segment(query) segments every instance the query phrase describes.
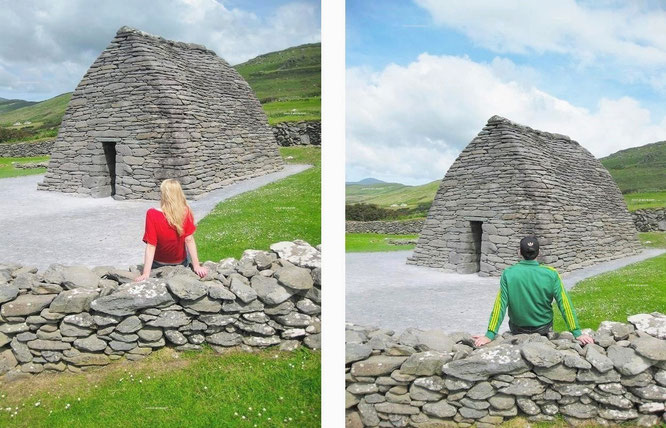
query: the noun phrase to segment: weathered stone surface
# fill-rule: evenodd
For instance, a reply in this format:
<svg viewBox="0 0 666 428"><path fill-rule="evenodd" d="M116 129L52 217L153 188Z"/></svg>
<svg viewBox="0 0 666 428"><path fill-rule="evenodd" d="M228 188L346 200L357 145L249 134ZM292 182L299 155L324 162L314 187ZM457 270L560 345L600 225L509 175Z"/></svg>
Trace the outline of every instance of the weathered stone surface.
<svg viewBox="0 0 666 428"><path fill-rule="evenodd" d="M207 342L216 345L227 347L239 345L242 341L242 336L235 333L219 332L206 337Z"/></svg>
<svg viewBox="0 0 666 428"><path fill-rule="evenodd" d="M546 390L543 384L537 380L533 378L520 378L513 381L510 385L504 388L500 389L500 392L507 395L526 396L530 396L543 393Z"/></svg>
<svg viewBox="0 0 666 428"><path fill-rule="evenodd" d="M372 348L366 344L350 343L346 343L345 363L348 364L357 361L366 359L370 356L372 352Z"/></svg>
<svg viewBox="0 0 666 428"><path fill-rule="evenodd" d="M68 266L62 268L61 273L62 277L60 284L69 289L81 288L96 289L98 286L100 279L93 271L88 268L83 266Z"/></svg>
<svg viewBox="0 0 666 428"><path fill-rule="evenodd" d="M586 360L597 370L601 373L605 373L613 368L613 363L607 356L600 353L594 345L587 345L585 349L586 349Z"/></svg>
<svg viewBox="0 0 666 428"><path fill-rule="evenodd" d="M175 303L174 299L167 289L165 283L155 279L151 279L141 282L122 285L113 293L109 295L95 299L91 304L91 309L108 314L122 316L131 315L144 308L153 307L165 307Z"/></svg>
<svg viewBox="0 0 666 428"><path fill-rule="evenodd" d="M219 312L222 308L222 304L219 300L212 299L207 296L202 297L193 301L182 299L179 303L185 308L191 309L198 312L205 312L210 313Z"/></svg>
<svg viewBox="0 0 666 428"><path fill-rule="evenodd" d="M444 365L443 370L446 374L460 379L472 381L486 380L491 376L496 374L521 372L530 368L522 357L519 348L515 346L502 344L491 348L483 349L469 357L461 360L452 361Z"/></svg>
<svg viewBox="0 0 666 428"><path fill-rule="evenodd" d="M279 283L290 289L297 291L306 291L312 288L314 284L312 277L308 269L288 265L278 268L274 273L274 277L278 279Z"/></svg>
<svg viewBox="0 0 666 428"><path fill-rule="evenodd" d="M49 305L56 295L52 294L48 295L39 295L23 294L10 301L3 304L0 310L0 314L4 317L21 316L26 316L39 313L43 309Z"/></svg>
<svg viewBox="0 0 666 428"><path fill-rule="evenodd" d="M515 406L516 399L514 396L510 395L501 394L497 394L489 398L488 400L490 404L494 409L503 410L509 410Z"/></svg>
<svg viewBox="0 0 666 428"><path fill-rule="evenodd" d="M55 351L62 350L66 350L71 348L70 344L65 342L37 339L27 343L28 347L32 349L39 350Z"/></svg>
<svg viewBox="0 0 666 428"><path fill-rule="evenodd" d="M371 356L369 359L353 363L351 367L351 373L355 376L380 376L388 374L399 368L406 359L406 357L390 356Z"/></svg>
<svg viewBox="0 0 666 428"><path fill-rule="evenodd" d="M19 292L19 288L11 284L0 284L0 304L13 300L17 296Z"/></svg>
<svg viewBox="0 0 666 428"><path fill-rule="evenodd" d="M76 366L97 366L106 365L110 363L111 361L108 356L104 354L94 353L77 353L76 355L63 357L63 360L67 362Z"/></svg>
<svg viewBox="0 0 666 428"><path fill-rule="evenodd" d="M441 373L443 364L444 364L452 359L449 355L434 351L427 351L418 353L410 355L402 365L400 369L402 373L420 376L429 376Z"/></svg>
<svg viewBox="0 0 666 428"><path fill-rule="evenodd" d="M175 328L186 325L191 322L191 318L183 312L179 311L163 311L156 319L147 323L148 326L154 327Z"/></svg>
<svg viewBox="0 0 666 428"><path fill-rule="evenodd" d="M200 298L208 293L208 288L199 279L189 275L180 274L167 279L166 283L168 290L180 299L195 300Z"/></svg>
<svg viewBox="0 0 666 428"><path fill-rule="evenodd" d="M64 313L77 313L87 311L90 309L90 304L99 294L98 289L76 288L70 290L66 290L58 294L50 304L49 309L51 312Z"/></svg>
<svg viewBox="0 0 666 428"><path fill-rule="evenodd" d="M449 404L446 400L442 400L435 403L428 403L424 404L423 408L423 412L427 415L436 417L441 418L446 418L453 417L457 412L457 408Z"/></svg>
<svg viewBox="0 0 666 428"><path fill-rule="evenodd" d="M607 354L613 363L616 370L620 372L621 375L630 376L636 375L651 367L653 363L645 358L639 355L632 349L615 345L611 345L607 350Z"/></svg>
<svg viewBox="0 0 666 428"><path fill-rule="evenodd" d="M648 335L643 335L643 336L632 338L630 341L631 345L636 351L640 355L651 360L658 361L666 361L666 340L661 340Z"/></svg>
<svg viewBox="0 0 666 428"><path fill-rule="evenodd" d="M275 278L269 278L258 275L251 278L251 286L260 300L266 304L271 305L278 305L289 299L294 293L294 292L285 287L281 286Z"/></svg>
<svg viewBox="0 0 666 428"><path fill-rule="evenodd" d="M164 331L164 335L169 342L174 344L175 345L182 345L188 342L187 338L180 332L176 330L175 330L168 329Z"/></svg>
<svg viewBox="0 0 666 428"><path fill-rule="evenodd" d="M208 294L210 298L215 299L232 301L236 299L236 296L226 287L220 283L213 283L209 285L208 290Z"/></svg>
<svg viewBox="0 0 666 428"><path fill-rule="evenodd" d="M561 362L563 358L562 354L551 346L549 346L541 342L527 342L521 346L521 352L524 358L533 365L537 367L542 367L546 368L554 366Z"/></svg>
<svg viewBox="0 0 666 428"><path fill-rule="evenodd" d="M106 348L107 344L104 340L99 339L96 335L92 335L82 339L76 339L73 343L74 347L82 351L91 352L95 352L102 351Z"/></svg>
<svg viewBox="0 0 666 428"><path fill-rule="evenodd" d="M257 298L257 293L254 289L247 285L244 279L241 279L239 275L237 275L232 277L230 285L230 289L242 302L247 304L251 302Z"/></svg>
<svg viewBox="0 0 666 428"><path fill-rule="evenodd" d="M297 240L292 242L286 241L275 243L270 246L271 250L278 254L279 257L288 261L296 266L310 268L321 268L321 252L304 241Z"/></svg>
<svg viewBox="0 0 666 428"><path fill-rule="evenodd" d="M649 335L659 339L666 340L666 316L657 312L650 314L639 314L628 317L628 321L634 325L637 330L643 331Z"/></svg>
<svg viewBox="0 0 666 428"><path fill-rule="evenodd" d="M577 371L573 369L567 367L562 364L558 364L558 365L547 368L539 367L534 367L534 372L549 379L556 381L567 382L575 382L577 375Z"/></svg>
<svg viewBox="0 0 666 428"><path fill-rule="evenodd" d="M129 316L119 323L114 329L118 332L127 334L129 333L133 333L141 329L143 325L142 321L136 316Z"/></svg>

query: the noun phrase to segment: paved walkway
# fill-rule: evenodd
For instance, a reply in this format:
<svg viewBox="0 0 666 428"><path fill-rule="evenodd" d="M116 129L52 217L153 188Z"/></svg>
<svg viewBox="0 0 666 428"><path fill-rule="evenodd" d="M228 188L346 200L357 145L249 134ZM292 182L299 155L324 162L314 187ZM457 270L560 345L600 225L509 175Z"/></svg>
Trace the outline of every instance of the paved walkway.
<svg viewBox="0 0 666 428"><path fill-rule="evenodd" d="M499 279L495 277L480 277L474 274L445 273L438 270L406 264L406 260L411 254L411 250L380 253L346 253L346 321L363 325L382 327L401 331L409 327L426 329L437 328L448 332L461 331L485 333L491 309L499 287ZM644 250L640 255L610 261L562 275L566 289L570 288L582 279L619 268L635 262L656 256L666 251L661 249ZM508 328L506 317L500 332Z"/></svg>
<svg viewBox="0 0 666 428"><path fill-rule="evenodd" d="M125 267L142 262L145 245L142 241L146 209L159 206L159 201L117 201L111 198L89 198L36 190L37 184L43 179L43 175L0 179L0 200L2 204L0 211L0 263L7 262L33 266L43 269L54 263L94 266L103 265ZM221 201L305 170L310 165L287 165L281 171L250 179L213 191L198 200L189 202L197 221L204 217Z"/></svg>

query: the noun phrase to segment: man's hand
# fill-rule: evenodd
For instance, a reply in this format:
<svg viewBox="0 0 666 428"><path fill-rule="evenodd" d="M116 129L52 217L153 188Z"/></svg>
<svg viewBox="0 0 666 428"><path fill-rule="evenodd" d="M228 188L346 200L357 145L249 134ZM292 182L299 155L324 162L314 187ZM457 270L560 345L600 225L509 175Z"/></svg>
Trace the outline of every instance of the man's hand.
<svg viewBox="0 0 666 428"><path fill-rule="evenodd" d="M588 344L592 344L594 343L594 339L590 336L586 334L583 334L579 336L575 339L582 345L580 346L584 346Z"/></svg>
<svg viewBox="0 0 666 428"><path fill-rule="evenodd" d="M193 269L196 274L200 277L203 278L208 274L208 270L206 267L199 265L195 266L193 266Z"/></svg>
<svg viewBox="0 0 666 428"><path fill-rule="evenodd" d="M475 341L474 343L475 347L480 347L487 344L491 342L491 339L488 338L484 335L473 335L472 337Z"/></svg>
<svg viewBox="0 0 666 428"><path fill-rule="evenodd" d="M149 278L149 274L144 273L144 274L137 276L134 280L134 282L138 282L143 281Z"/></svg>

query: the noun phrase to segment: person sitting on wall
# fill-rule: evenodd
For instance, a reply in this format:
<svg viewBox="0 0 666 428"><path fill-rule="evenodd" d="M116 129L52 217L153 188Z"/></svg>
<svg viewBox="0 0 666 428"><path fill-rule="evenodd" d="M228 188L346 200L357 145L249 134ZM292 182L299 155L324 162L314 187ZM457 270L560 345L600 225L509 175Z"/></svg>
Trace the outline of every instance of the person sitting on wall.
<svg viewBox="0 0 666 428"><path fill-rule="evenodd" d="M581 333L575 310L558 273L554 268L540 264L535 260L539 253L539 244L537 238L533 236L527 236L520 241L520 255L525 259L503 270L500 282L500 289L494 304L486 334L472 336L475 340L475 346L480 347L492 341L496 336L508 307L510 332L514 334L525 334L538 333L545 336L552 330L553 318L552 302L554 298L568 328L577 340L583 346L594 342L592 337Z"/></svg>
<svg viewBox="0 0 666 428"><path fill-rule="evenodd" d="M145 231L143 240L146 244L143 273L134 280L137 282L149 278L151 269L172 265L190 266L201 277L207 276L207 269L199 264L196 245L193 234L196 229L192 213L179 182L173 179L166 179L160 185L161 196L160 201L160 209L150 208L146 214Z"/></svg>

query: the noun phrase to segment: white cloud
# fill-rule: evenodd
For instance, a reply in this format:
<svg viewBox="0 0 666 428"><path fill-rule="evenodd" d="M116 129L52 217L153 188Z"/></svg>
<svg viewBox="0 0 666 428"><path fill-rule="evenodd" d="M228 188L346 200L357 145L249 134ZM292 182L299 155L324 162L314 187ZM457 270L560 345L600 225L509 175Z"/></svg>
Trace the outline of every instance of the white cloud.
<svg viewBox="0 0 666 428"><path fill-rule="evenodd" d="M436 24L455 29L463 33L475 43L485 48L502 53L554 53L570 55L583 64L593 66L599 58L610 58L622 66L663 67L666 63L666 12L658 2L577 2L573 0L564 0L547 2L527 0L508 0L504 1L484 0L473 1L457 0L415 0L417 4L428 11Z"/></svg>
<svg viewBox="0 0 666 428"><path fill-rule="evenodd" d="M260 54L320 40L320 24L318 3L312 0L298 0L278 6L265 16L243 9L244 3L240 7L225 7L224 3L213 0L152 0L148 2L129 0L102 1L72 0L66 2L43 0L26 1L0 0L3 16L0 28L0 59L4 72L0 74L0 90L5 97L15 94L34 94L34 98L73 90L84 73L113 37L118 28L127 25L174 40L203 44L232 64L242 62Z"/></svg>
<svg viewBox="0 0 666 428"><path fill-rule="evenodd" d="M378 73L364 68L352 68L347 71L347 180L355 180L369 176L411 184L440 179L458 154L484 126L488 118L496 114L538 129L569 135L599 158L621 149L663 140L666 136L666 118L651 118L651 113L636 100L628 97L613 99L602 98L593 112L546 93L530 83L531 71L517 66L506 59L497 59L489 64L472 62L468 57L421 55L416 61L406 66L390 65Z"/></svg>

